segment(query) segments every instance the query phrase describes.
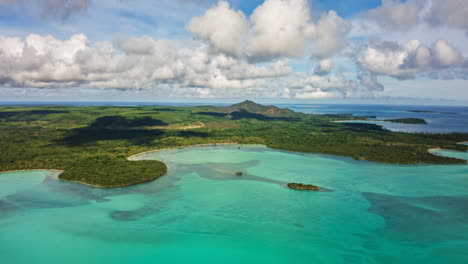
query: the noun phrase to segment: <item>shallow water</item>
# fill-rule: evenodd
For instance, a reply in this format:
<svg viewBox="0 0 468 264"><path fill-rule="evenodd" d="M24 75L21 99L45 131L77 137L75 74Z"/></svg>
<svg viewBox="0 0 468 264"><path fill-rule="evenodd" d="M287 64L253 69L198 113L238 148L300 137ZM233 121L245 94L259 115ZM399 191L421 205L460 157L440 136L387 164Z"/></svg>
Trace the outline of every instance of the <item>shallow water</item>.
<svg viewBox="0 0 468 264"><path fill-rule="evenodd" d="M467 160L468 162L468 151L460 151L445 149L433 149L428 151L432 153L432 154L442 156L455 158Z"/></svg>
<svg viewBox="0 0 468 264"><path fill-rule="evenodd" d="M224 145L165 150L136 157L136 159L160 159L169 165L169 173L153 182L125 188L101 189L56 180L52 174L43 171L7 173L0 174L0 256L2 263L213 263L463 263L468 263L468 165L431 165L409 166L383 164L327 155L303 154L272 150L262 146L246 146ZM322 192L299 191L286 188L286 182L310 183L331 190ZM233 175L237 171L243 171L243 176Z"/></svg>

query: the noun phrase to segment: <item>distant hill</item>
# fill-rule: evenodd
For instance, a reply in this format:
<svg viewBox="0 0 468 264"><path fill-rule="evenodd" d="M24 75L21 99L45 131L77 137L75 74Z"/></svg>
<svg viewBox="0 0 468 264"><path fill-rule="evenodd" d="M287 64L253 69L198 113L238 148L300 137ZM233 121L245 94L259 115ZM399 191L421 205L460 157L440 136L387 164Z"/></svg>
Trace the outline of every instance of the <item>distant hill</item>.
<svg viewBox="0 0 468 264"><path fill-rule="evenodd" d="M224 113L243 112L245 111L251 113L259 114L267 116L292 116L296 114L295 112L289 109L285 108L280 108L275 106L269 105L262 105L249 100L245 100L245 101L225 107L220 107Z"/></svg>

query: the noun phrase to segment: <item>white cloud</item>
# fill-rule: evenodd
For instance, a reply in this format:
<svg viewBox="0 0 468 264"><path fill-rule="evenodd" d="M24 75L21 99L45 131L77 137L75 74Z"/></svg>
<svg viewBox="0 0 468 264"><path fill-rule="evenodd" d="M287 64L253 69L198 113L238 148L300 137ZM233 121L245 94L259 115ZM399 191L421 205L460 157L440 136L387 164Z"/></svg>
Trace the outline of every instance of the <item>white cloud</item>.
<svg viewBox="0 0 468 264"><path fill-rule="evenodd" d="M430 48L416 40L411 41L402 46L395 42L375 40L361 48L355 59L362 70L370 72L374 74L391 76L399 78L413 78L419 75L424 75L435 78L440 78L439 74L433 75L436 73L444 74L448 78L455 78L459 77L457 73L463 65L465 60L461 53L444 40L436 41Z"/></svg>
<svg viewBox="0 0 468 264"><path fill-rule="evenodd" d="M313 9L307 0L266 0L248 16L226 1L204 0L179 0L143 1L136 6L129 1L107 0L98 1L86 0L0 0L0 6L9 5L19 13L42 15L48 18L65 19L74 14L84 12L90 3L95 3L86 16L62 22L39 21L41 29L25 27L26 32L48 32L40 34L17 33L12 25L9 31L2 30L4 36L26 36L22 38L0 36L0 87L40 87L50 92L75 87L100 88L93 91L130 89L134 92L179 96L228 97L298 97L306 98L348 96L356 92L371 93L382 91L387 75L399 81L422 77L426 79L466 79L468 72L468 34L468 16L466 0L385 0L381 6L362 15L345 20L332 10L322 14ZM351 57L342 58L341 50L353 53ZM86 32L68 37L69 32ZM312 68L308 73L293 73ZM350 27L353 21L353 32L349 37ZM213 1L218 3L205 10Z"/></svg>
<svg viewBox="0 0 468 264"><path fill-rule="evenodd" d="M382 0L382 5L365 13L364 17L377 22L382 28L389 29L406 31L413 27L422 23L428 23L435 26L452 27L468 30L468 6L465 0L410 0L406 1L394 0Z"/></svg>
<svg viewBox="0 0 468 264"><path fill-rule="evenodd" d="M263 4L256 8L250 18L252 25L252 32L248 42L249 50L254 57L267 58L282 56L292 57L302 55L306 44L307 40L313 37L316 33L315 25L311 23L311 16L307 0L266 0Z"/></svg>
<svg viewBox="0 0 468 264"><path fill-rule="evenodd" d="M368 89L368 91L382 91L384 90L384 86L380 83L378 81L376 76L372 74L368 73L362 73L358 75L358 80L359 78L360 85Z"/></svg>
<svg viewBox="0 0 468 264"><path fill-rule="evenodd" d="M398 0L382 0L382 5L374 9L369 10L366 15L370 19L375 20L381 27L389 29L406 30L409 26L416 25L420 20L420 13L424 3L422 0L409 0L406 2L401 2Z"/></svg>
<svg viewBox="0 0 468 264"><path fill-rule="evenodd" d="M223 54L211 54L206 46L201 46L193 50L182 46L177 42L169 40L155 40L151 37L145 36L138 38L117 39L115 43L105 42L91 43L83 34L73 35L69 40L59 40L49 36L42 36L30 34L25 40L0 36L0 73L0 81L2 86L11 87L63 87L78 86L102 88L149 89L156 89L162 85L169 84L179 87L197 87L219 89L254 87L264 82L263 79L288 75L291 71L287 60L279 60L263 65L250 64L247 60Z"/></svg>
<svg viewBox="0 0 468 264"><path fill-rule="evenodd" d="M319 57L329 57L337 53L347 46L347 42L346 38L351 29L351 23L338 16L335 11L330 11L325 15L321 17L316 26L316 34L312 49L312 55Z"/></svg>
<svg viewBox="0 0 468 264"><path fill-rule="evenodd" d="M312 18L311 9L307 0L267 0L255 9L248 20L241 11L233 10L226 1L222 1L209 9L201 16L193 18L187 25L187 29L192 32L194 36L208 43L215 51L239 57L246 57L253 61L265 61L280 58L300 57L304 55L315 56L321 58L329 57L341 51L346 45L346 37L351 28L351 24L337 15L335 11L326 12L315 24Z"/></svg>
<svg viewBox="0 0 468 264"><path fill-rule="evenodd" d="M288 57L295 57L305 55L310 55L323 58L329 57L341 51L346 45L346 37L351 28L351 24L337 15L335 11L330 11L322 16L315 24L312 20L311 9L306 0L267 0L253 12L250 18L252 25L251 34L248 43L248 49L251 56L263 59L265 59L283 56Z"/></svg>
<svg viewBox="0 0 468 264"><path fill-rule="evenodd" d="M463 63L464 59L460 52L459 52L453 48L450 44L443 40L438 40L438 41L434 43L432 50L434 58L433 59L435 63L435 66L444 67L455 67L459 66ZM427 51L425 54L429 55L428 54Z"/></svg>
<svg viewBox="0 0 468 264"><path fill-rule="evenodd" d="M320 75L324 75L330 73L333 67L333 63L331 59L329 58L324 59L320 60L318 66L315 67L313 71L315 74Z"/></svg>
<svg viewBox="0 0 468 264"><path fill-rule="evenodd" d="M248 22L244 14L240 11L236 11L230 8L229 3L221 0L217 5L207 10L203 16L195 17L188 23L187 28L190 31L196 36L206 41L214 48L218 51L233 55L240 56L244 53L244 43L248 28Z"/></svg>
<svg viewBox="0 0 468 264"><path fill-rule="evenodd" d="M427 20L431 23L437 25L443 25L451 27L457 27L468 31L468 5L466 0L432 0L430 10L428 14Z"/></svg>
<svg viewBox="0 0 468 264"><path fill-rule="evenodd" d="M355 91L359 88L357 83L355 81L346 79L344 75L340 74L334 74L325 76L321 75L317 75L313 73L306 73L302 72L300 73L296 73L293 77L286 80L282 85L289 88L294 92L294 96L307 94L306 95L311 97L311 93L316 93L322 96L327 95L344 96Z"/></svg>

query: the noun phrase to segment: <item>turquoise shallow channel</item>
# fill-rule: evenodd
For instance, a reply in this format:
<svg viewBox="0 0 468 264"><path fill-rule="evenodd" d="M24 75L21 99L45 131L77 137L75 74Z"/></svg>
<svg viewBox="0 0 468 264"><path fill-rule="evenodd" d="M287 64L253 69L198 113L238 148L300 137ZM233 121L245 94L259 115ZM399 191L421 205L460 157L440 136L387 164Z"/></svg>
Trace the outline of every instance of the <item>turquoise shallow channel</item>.
<svg viewBox="0 0 468 264"><path fill-rule="evenodd" d="M141 155L134 158L163 160L169 167L168 174L152 182L124 188L102 189L56 180L57 173L45 171L25 171L0 174L0 260L4 264L61 263L116 263L374 263L437 263L468 264L468 165L394 165L354 160L350 158L313 154L303 154L273 150L259 145L219 145L170 149ZM301 191L286 188L288 181L319 185L324 191ZM236 176L235 171L243 171L243 176Z"/></svg>
<svg viewBox="0 0 468 264"><path fill-rule="evenodd" d="M442 156L455 158L459 159L463 159L468 161L468 151L460 151L445 149L431 149L433 150L429 150L432 154Z"/></svg>

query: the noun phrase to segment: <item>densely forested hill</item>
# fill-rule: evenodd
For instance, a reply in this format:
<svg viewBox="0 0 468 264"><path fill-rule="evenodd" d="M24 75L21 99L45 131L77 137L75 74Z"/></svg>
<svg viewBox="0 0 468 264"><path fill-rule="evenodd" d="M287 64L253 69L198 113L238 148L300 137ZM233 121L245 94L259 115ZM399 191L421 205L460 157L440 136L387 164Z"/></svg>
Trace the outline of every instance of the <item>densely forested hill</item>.
<svg viewBox="0 0 468 264"><path fill-rule="evenodd" d="M267 106L259 104L249 100L247 100L240 103L231 105L232 106L218 108L220 110L227 113L238 112L243 111L241 112L246 112L265 115L270 116L292 116L300 114L295 112L289 109L285 108L281 108L271 105Z"/></svg>
<svg viewBox="0 0 468 264"><path fill-rule="evenodd" d="M297 113L288 109L260 105L249 101L229 107L202 106L198 107L174 107L140 106L130 107L100 106L80 107L58 106L26 107L22 106L0 107L0 171L28 169L57 169L64 170L60 178L99 186L112 187L139 183L155 179L166 172L166 166L160 161L128 161L126 157L141 152L156 149L197 144L224 143L249 143L264 144L272 148L296 151L332 154L352 157L356 159L405 164L422 163L461 163L465 161L432 155L426 150L438 147L462 150L466 150L466 146L455 144L460 141L468 141L468 134L418 134L390 132L372 124L350 124L332 122L343 118L343 115L321 115Z"/></svg>

